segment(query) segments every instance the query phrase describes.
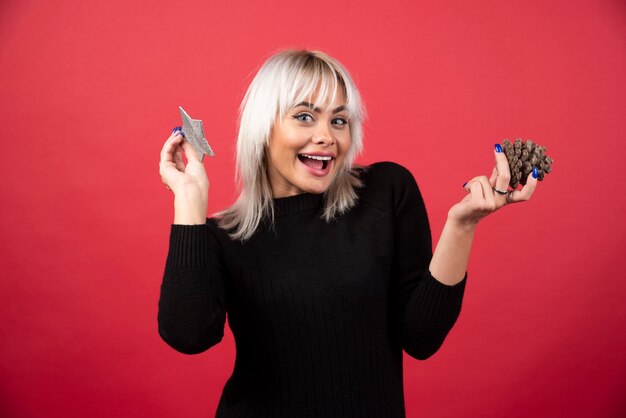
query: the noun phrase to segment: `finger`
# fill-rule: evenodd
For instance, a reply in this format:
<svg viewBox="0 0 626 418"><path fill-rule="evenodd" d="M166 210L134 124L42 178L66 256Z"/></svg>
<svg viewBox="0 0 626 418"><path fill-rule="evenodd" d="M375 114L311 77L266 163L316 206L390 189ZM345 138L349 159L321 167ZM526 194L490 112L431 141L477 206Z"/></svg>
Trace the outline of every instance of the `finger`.
<svg viewBox="0 0 626 418"><path fill-rule="evenodd" d="M498 203L496 200L495 193L487 176L477 176L467 182L465 188L470 190L471 197L471 201L478 207L484 210L493 211L507 203L506 202Z"/></svg>
<svg viewBox="0 0 626 418"><path fill-rule="evenodd" d="M501 205L497 205L495 198L495 193L489 181L486 176L479 176L475 182L480 184L484 201L485 201L483 206L480 206L484 209L492 211L497 209Z"/></svg>
<svg viewBox="0 0 626 418"><path fill-rule="evenodd" d="M184 172L185 170L185 165L182 156L182 147L180 146L176 146L174 154L174 160L176 167L179 171Z"/></svg>
<svg viewBox="0 0 626 418"><path fill-rule="evenodd" d="M517 190L510 192L508 198L508 202L512 203L516 203L529 200L532 196L536 188L538 183L538 179L533 177L532 171L528 176L525 184L521 190Z"/></svg>
<svg viewBox="0 0 626 418"><path fill-rule="evenodd" d="M472 196L472 200L476 200L478 202L484 201L485 197L483 191L483 187L478 179L480 179L478 175L467 182L464 187L470 194Z"/></svg>
<svg viewBox="0 0 626 418"><path fill-rule="evenodd" d="M466 190L466 191L471 192L472 183L476 182L482 176L476 176L466 182L463 186Z"/></svg>
<svg viewBox="0 0 626 418"><path fill-rule="evenodd" d="M492 173L489 179L489 182L492 187L495 187L496 183L496 180L498 176L498 172L496 167L494 165L494 170L493 168Z"/></svg>
<svg viewBox="0 0 626 418"><path fill-rule="evenodd" d="M494 153L496 164L497 177L495 183L492 187L495 187L505 192L508 188L511 176L507 157L499 144L495 144L494 149Z"/></svg>
<svg viewBox="0 0 626 418"><path fill-rule="evenodd" d="M170 135L171 136L167 139L172 139L179 136L184 136L181 129L183 128L179 127L175 127Z"/></svg>
<svg viewBox="0 0 626 418"><path fill-rule="evenodd" d="M174 162L173 155L174 150L179 144L182 140L182 136L178 133L169 137L165 143L161 151L160 156L160 162Z"/></svg>
<svg viewBox="0 0 626 418"><path fill-rule="evenodd" d="M175 127L172 132L170 136L171 137L178 136L176 135L182 134L182 127Z"/></svg>
<svg viewBox="0 0 626 418"><path fill-rule="evenodd" d="M197 164L195 163L201 164L201 162L193 148L189 142L185 140L181 144L182 147L188 164Z"/></svg>
<svg viewBox="0 0 626 418"><path fill-rule="evenodd" d="M165 162L160 162L159 165L160 169L159 170L162 182L171 190L169 186L170 184L174 184L176 177L183 175L176 167L175 163L170 161L171 162Z"/></svg>
<svg viewBox="0 0 626 418"><path fill-rule="evenodd" d="M478 181L474 181L469 184L470 188L471 201L472 201L478 204L482 204L483 201L484 203L484 196L483 192L482 187Z"/></svg>

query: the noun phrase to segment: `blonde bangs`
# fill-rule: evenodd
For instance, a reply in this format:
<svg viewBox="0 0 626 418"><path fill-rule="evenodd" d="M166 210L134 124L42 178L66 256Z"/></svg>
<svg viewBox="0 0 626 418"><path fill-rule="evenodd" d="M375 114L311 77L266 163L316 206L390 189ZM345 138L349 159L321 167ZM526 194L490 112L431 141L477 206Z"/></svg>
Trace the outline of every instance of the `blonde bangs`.
<svg viewBox="0 0 626 418"><path fill-rule="evenodd" d="M287 82L285 85L290 87L281 92L278 105L279 113L279 119L281 122L288 110L303 102L307 102L312 104L324 111L329 111L337 96L340 88L346 99L346 104L347 112L350 114L349 96L346 87L346 83L336 69L326 62L316 57L310 56L306 56L292 68L290 74L285 74Z"/></svg>

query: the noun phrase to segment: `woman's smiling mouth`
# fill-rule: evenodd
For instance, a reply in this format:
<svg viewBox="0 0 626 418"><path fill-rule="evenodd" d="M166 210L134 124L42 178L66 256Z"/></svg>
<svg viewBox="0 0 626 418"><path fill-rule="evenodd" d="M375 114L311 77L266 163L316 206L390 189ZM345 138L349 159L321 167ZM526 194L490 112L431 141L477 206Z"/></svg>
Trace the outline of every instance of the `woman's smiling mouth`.
<svg viewBox="0 0 626 418"><path fill-rule="evenodd" d="M314 175L320 177L324 176L330 172L330 169L335 158L329 154L320 155L322 154L311 154L303 153L298 155L298 159L309 172Z"/></svg>

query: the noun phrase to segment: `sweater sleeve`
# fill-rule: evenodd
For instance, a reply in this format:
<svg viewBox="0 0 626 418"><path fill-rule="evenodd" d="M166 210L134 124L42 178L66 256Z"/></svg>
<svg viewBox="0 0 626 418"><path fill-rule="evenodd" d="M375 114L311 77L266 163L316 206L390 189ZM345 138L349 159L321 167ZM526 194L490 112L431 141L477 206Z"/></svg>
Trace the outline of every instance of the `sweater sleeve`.
<svg viewBox="0 0 626 418"><path fill-rule="evenodd" d="M225 271L218 241L208 219L205 225L171 225L169 248L160 294L158 316L158 331L162 339L175 350L185 354L198 354L217 344L222 340L226 315L223 280Z"/></svg>
<svg viewBox="0 0 626 418"><path fill-rule="evenodd" d="M391 289L393 301L399 323L402 347L410 356L422 360L431 356L439 349L447 335L459 316L467 275L467 271L461 282L451 286L442 283L435 279L429 269L429 265L432 258L432 240L429 222L424 202L414 177L407 169L399 165L395 165L393 185L394 235L394 251Z"/></svg>

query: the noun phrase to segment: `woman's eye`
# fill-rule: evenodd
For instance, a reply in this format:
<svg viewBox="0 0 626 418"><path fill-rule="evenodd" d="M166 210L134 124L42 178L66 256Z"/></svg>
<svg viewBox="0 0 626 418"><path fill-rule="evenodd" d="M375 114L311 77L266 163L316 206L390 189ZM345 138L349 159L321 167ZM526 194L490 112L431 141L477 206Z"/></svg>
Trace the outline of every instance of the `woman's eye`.
<svg viewBox="0 0 626 418"><path fill-rule="evenodd" d="M305 122L313 121L312 120L312 116L308 114L304 113L303 114L299 114L293 117L300 121Z"/></svg>
<svg viewBox="0 0 626 418"><path fill-rule="evenodd" d="M348 123L346 119L342 118L336 118L338 119L334 119L333 123L339 126L343 126L347 124Z"/></svg>

